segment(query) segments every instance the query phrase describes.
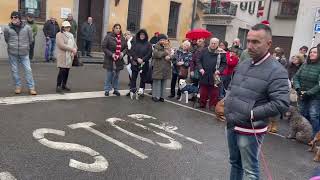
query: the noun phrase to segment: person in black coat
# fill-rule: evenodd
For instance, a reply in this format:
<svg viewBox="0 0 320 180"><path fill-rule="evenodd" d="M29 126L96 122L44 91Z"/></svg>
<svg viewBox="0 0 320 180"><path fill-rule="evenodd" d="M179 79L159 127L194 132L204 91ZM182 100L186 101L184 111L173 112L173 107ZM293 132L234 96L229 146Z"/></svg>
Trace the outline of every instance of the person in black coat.
<svg viewBox="0 0 320 180"><path fill-rule="evenodd" d="M140 73L140 83L139 94L143 94L147 77L146 78L149 68L149 61L152 56L152 47L151 43L148 42L148 35L146 31L147 30L142 29L137 32L137 33L135 37L135 42L132 47L129 53L131 56L131 65L132 75L130 85L130 90L131 94L135 93L137 91L136 84L137 78Z"/></svg>
<svg viewBox="0 0 320 180"><path fill-rule="evenodd" d="M218 101L218 97L219 93L218 85L216 81L215 76L221 75L223 71L226 66L226 52L222 49L218 47L219 45L219 39L215 38L210 39L210 43L209 47L204 49L201 53L199 60L199 67L201 75L199 83L200 85L200 108L205 108L206 106L208 97L210 97L209 105L209 109L215 107ZM220 61L220 65L217 66L218 61Z"/></svg>

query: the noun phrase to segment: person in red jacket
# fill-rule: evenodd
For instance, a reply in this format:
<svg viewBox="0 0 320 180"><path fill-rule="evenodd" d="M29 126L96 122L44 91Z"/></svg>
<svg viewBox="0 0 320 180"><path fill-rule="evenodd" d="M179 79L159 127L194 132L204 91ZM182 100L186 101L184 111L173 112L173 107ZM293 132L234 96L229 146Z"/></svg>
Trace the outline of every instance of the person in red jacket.
<svg viewBox="0 0 320 180"><path fill-rule="evenodd" d="M222 99L225 95L225 91L228 87L232 77L233 72L239 61L240 53L237 48L231 48L226 54L227 65L223 72L221 77L222 83L220 86L219 99Z"/></svg>

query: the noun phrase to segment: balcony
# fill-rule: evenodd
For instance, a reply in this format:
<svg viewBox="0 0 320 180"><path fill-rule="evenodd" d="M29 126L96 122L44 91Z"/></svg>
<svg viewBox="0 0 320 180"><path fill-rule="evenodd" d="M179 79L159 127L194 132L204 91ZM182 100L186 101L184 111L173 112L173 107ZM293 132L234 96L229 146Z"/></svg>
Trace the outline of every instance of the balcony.
<svg viewBox="0 0 320 180"><path fill-rule="evenodd" d="M204 15L219 16L236 16L237 9L237 5L229 2L211 1L213 2L204 2L203 5L203 9Z"/></svg>

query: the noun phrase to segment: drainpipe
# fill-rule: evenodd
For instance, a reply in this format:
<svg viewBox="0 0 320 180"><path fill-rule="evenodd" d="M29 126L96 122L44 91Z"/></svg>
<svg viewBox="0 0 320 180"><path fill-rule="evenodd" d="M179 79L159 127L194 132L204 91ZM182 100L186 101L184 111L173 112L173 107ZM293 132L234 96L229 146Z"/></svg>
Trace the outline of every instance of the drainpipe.
<svg viewBox="0 0 320 180"><path fill-rule="evenodd" d="M270 0L269 6L268 9L267 19L269 22L270 16L270 14L272 2L274 0Z"/></svg>
<svg viewBox="0 0 320 180"><path fill-rule="evenodd" d="M193 3L192 18L191 26L191 30L194 29L195 21L195 17L197 2L197 0L194 0Z"/></svg>

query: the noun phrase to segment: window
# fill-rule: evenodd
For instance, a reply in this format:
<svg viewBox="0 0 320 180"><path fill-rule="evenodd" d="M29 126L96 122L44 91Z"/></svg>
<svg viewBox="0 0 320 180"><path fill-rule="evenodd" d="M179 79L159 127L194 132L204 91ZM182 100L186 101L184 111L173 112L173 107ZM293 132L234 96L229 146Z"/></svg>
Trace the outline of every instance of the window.
<svg viewBox="0 0 320 180"><path fill-rule="evenodd" d="M240 5L240 9L245 11L246 9L247 11L248 2L241 2Z"/></svg>
<svg viewBox="0 0 320 180"><path fill-rule="evenodd" d="M46 0L19 0L19 10L22 14L23 15L27 14L25 13L30 13L34 14L36 22L37 21L45 21L46 19Z"/></svg>
<svg viewBox="0 0 320 180"><path fill-rule="evenodd" d="M129 0L128 16L127 21L127 30L134 32L137 32L140 28L141 10L142 4L142 0Z"/></svg>
<svg viewBox="0 0 320 180"><path fill-rule="evenodd" d="M170 9L169 16L168 27L167 34L169 38L176 38L177 34L177 29L179 14L180 7L180 3L172 2L170 2Z"/></svg>
<svg viewBox="0 0 320 180"><path fill-rule="evenodd" d="M249 3L249 7L248 11L250 14L254 14L256 5L256 2L251 2Z"/></svg>
<svg viewBox="0 0 320 180"><path fill-rule="evenodd" d="M278 16L276 17L282 17L295 18L297 16L299 7L299 0L281 0L279 3Z"/></svg>
<svg viewBox="0 0 320 180"><path fill-rule="evenodd" d="M240 40L241 44L241 48L246 49L247 43L247 35L249 31L250 30L246 29L239 28L238 33L238 37Z"/></svg>

